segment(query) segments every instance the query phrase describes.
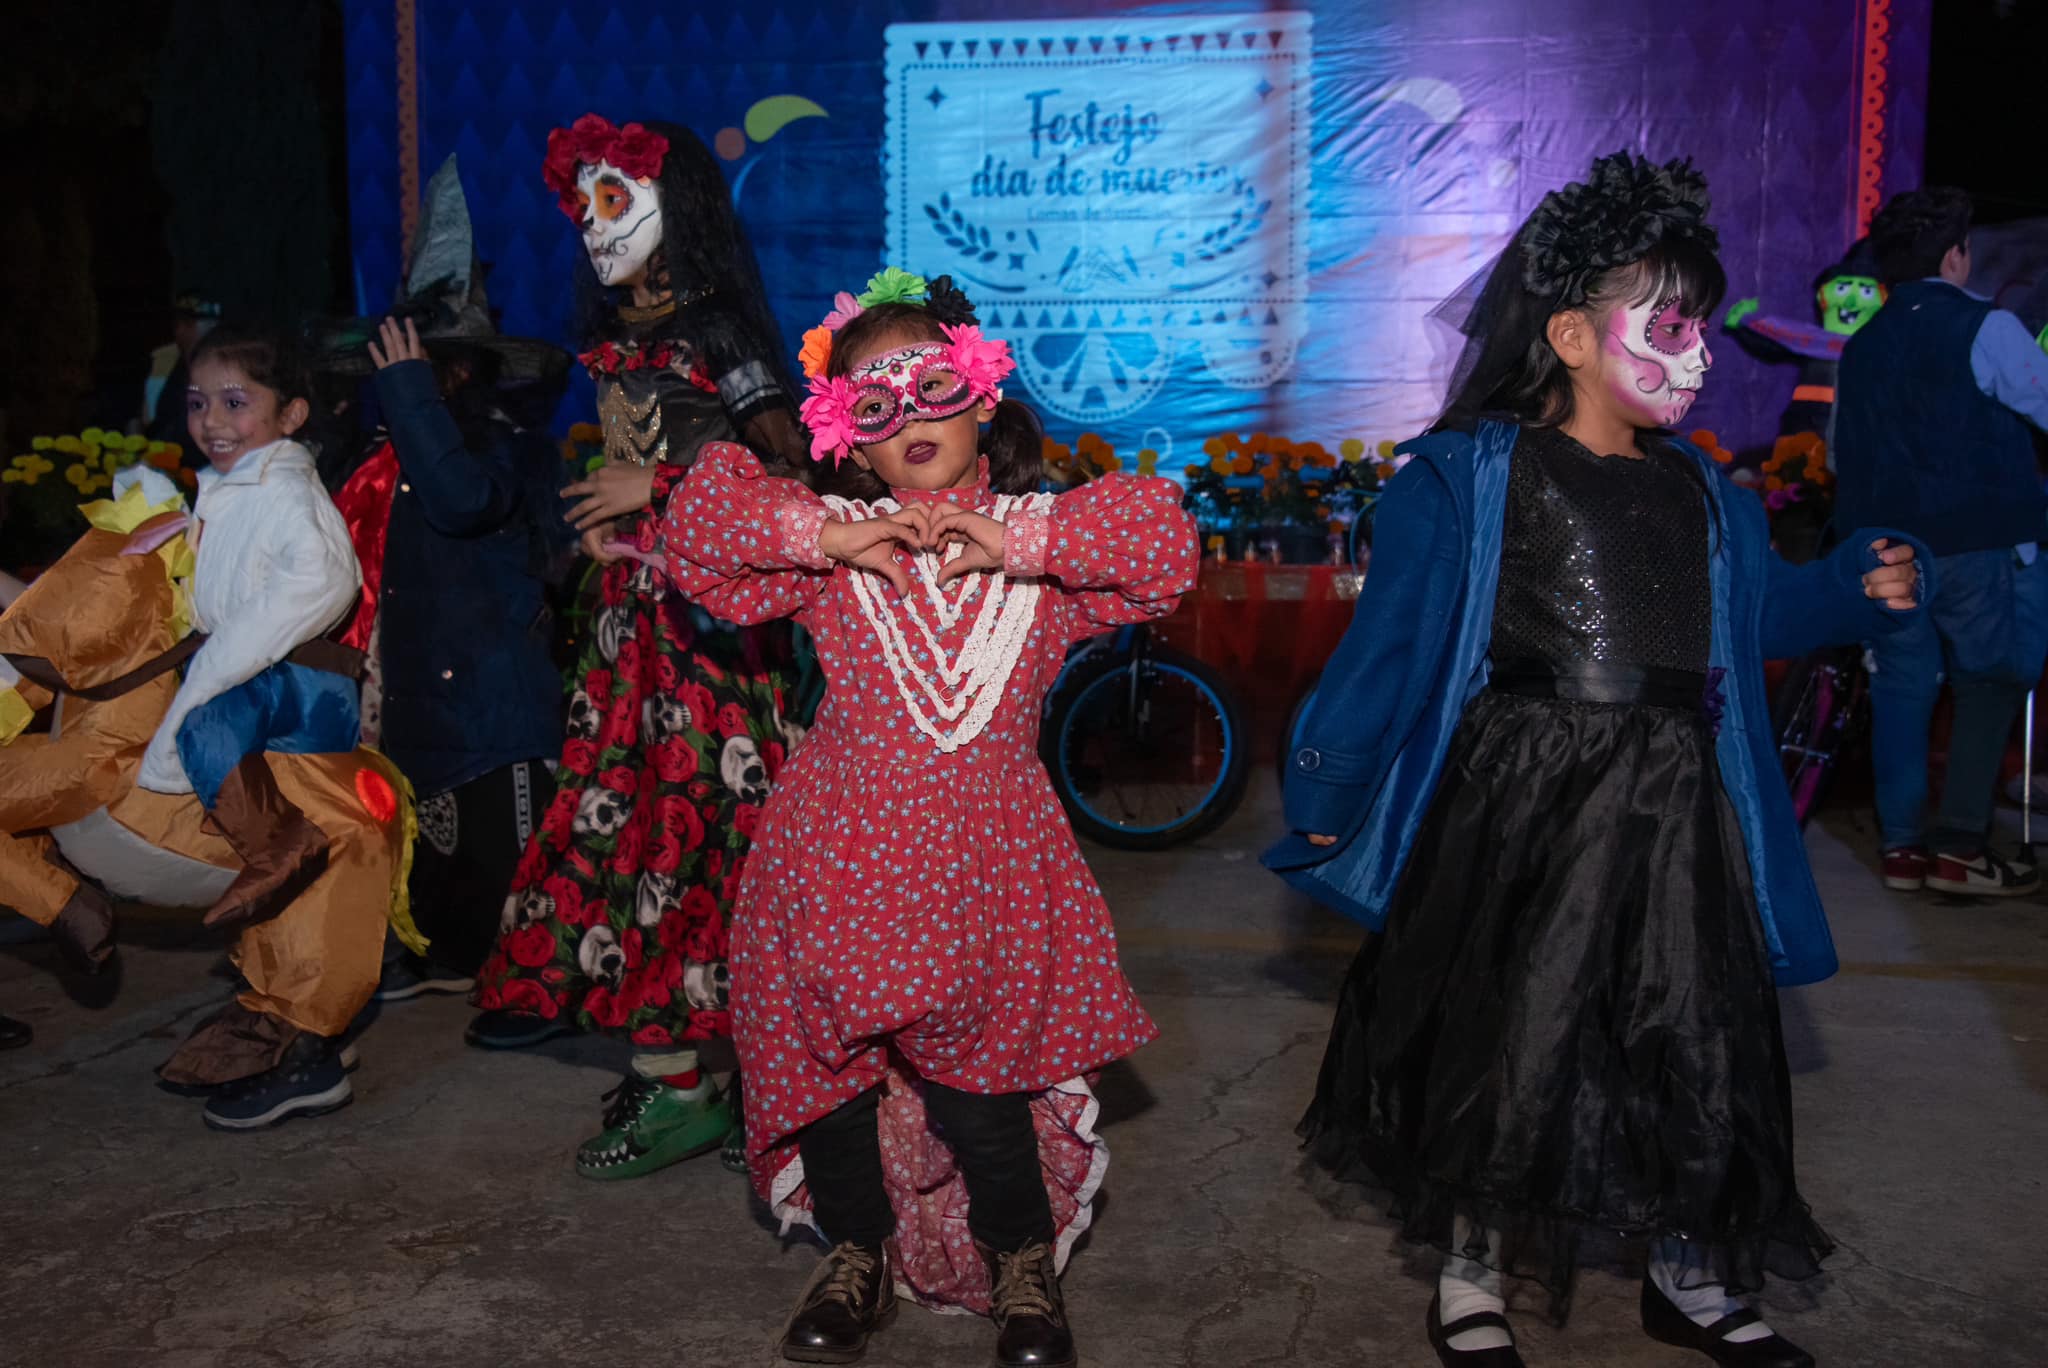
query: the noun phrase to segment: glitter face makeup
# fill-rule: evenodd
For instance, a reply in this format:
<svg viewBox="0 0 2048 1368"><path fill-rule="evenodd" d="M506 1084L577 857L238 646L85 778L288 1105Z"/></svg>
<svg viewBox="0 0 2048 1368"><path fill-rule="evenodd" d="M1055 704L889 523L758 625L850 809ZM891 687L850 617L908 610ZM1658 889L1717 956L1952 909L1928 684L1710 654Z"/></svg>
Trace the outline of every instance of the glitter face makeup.
<svg viewBox="0 0 2048 1368"><path fill-rule="evenodd" d="M934 344L921 344L884 353L864 362L852 372L854 399L851 407L852 425L859 444L885 442L910 422L948 418L973 406L978 400L965 376L949 362L949 348Z"/></svg>

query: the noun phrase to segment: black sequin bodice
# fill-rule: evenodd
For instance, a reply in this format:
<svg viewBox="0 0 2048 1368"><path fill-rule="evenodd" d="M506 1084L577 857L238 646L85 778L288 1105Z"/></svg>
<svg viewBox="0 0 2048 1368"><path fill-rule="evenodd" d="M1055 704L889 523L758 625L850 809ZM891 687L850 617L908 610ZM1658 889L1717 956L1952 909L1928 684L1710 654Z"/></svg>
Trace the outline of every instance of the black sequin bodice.
<svg viewBox="0 0 2048 1368"><path fill-rule="evenodd" d="M1646 459L1599 456L1555 429L1524 428L1513 454L1503 532L1503 553L1491 640L1495 665L1553 666L1592 661L1704 672L1710 656L1711 620L1708 525L1704 490L1676 452L1654 447Z"/></svg>

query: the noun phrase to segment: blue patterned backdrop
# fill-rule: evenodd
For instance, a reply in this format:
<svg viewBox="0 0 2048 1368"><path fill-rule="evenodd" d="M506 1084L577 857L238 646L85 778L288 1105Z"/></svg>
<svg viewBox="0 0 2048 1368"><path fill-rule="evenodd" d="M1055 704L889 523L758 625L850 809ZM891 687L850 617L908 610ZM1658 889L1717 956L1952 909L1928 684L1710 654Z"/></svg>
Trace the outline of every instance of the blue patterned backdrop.
<svg viewBox="0 0 2048 1368"><path fill-rule="evenodd" d="M721 151L791 350L839 289L854 288L881 264L892 231L916 270L957 270L961 229L920 210L952 172L994 154L1028 160L1028 94L1040 84L1117 109L1156 107L1183 162L1225 143L1256 211L1256 260L1226 283L1180 271L1230 224L1223 200L1119 225L1113 212L1059 225L988 205L994 230L1052 236L1038 290L1065 290L1076 322L1035 310L1027 382L1058 436L1094 427L1124 450L1257 427L1304 441L1405 436L1433 411L1450 344L1426 312L1489 258L1539 196L1617 146L1697 158L1711 180L1734 296L1761 294L1768 310L1801 316L1809 278L1851 239L1869 35L1881 36L1883 190L1918 182L1930 0L1725 0L1713 5L1616 0L1345 0L1297 5L1300 49L1277 65L1259 13L1248 5L938 4L777 0L722 8L524 0L416 0L417 156L423 174L457 153L504 328L567 342L570 269L579 246L539 178L546 133L584 112L685 122ZM348 0L350 203L356 275L366 309L390 300L401 260L397 3ZM1794 379L1725 345L1695 419L1735 444L1766 439ZM1184 291L1226 298L1197 339ZM824 112L777 125L775 96L801 96ZM887 104L890 25L932 25L898 32L898 101ZM1093 308L1150 289L1159 307ZM1232 57L1253 49L1259 72L1217 61L1219 41ZM1293 99L1292 72L1302 81L1299 120L1272 114ZM561 417L586 416L589 393L579 387ZM1033 164L1040 194L1054 147ZM1041 83L1027 62L1054 62Z"/></svg>

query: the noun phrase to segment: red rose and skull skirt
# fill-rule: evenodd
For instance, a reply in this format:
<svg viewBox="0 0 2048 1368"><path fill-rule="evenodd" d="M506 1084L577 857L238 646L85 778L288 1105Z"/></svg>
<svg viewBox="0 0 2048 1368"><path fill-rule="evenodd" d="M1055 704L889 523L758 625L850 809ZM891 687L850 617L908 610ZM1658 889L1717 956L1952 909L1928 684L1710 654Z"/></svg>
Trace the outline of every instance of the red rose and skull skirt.
<svg viewBox="0 0 2048 1368"><path fill-rule="evenodd" d="M473 1001L479 1008L520 1010L658 1048L728 1036L727 919L761 809L791 741L779 719L790 647L786 625L743 628L715 622L674 594L648 566L628 558L606 568L570 699L556 795L518 865L504 909L498 943L480 972ZM651 540L653 517L645 517L635 533Z"/></svg>

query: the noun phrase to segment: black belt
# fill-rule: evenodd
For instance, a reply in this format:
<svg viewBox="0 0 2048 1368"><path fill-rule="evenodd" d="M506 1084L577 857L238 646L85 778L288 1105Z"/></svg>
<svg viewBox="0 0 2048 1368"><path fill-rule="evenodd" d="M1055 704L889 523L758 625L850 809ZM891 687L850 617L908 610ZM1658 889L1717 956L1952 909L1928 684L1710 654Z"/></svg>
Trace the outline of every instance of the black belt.
<svg viewBox="0 0 2048 1368"><path fill-rule="evenodd" d="M1592 662L1557 665L1510 662L1496 668L1489 680L1490 689L1519 696L1669 708L1700 712L1706 705L1707 677L1704 673L1668 668Z"/></svg>

